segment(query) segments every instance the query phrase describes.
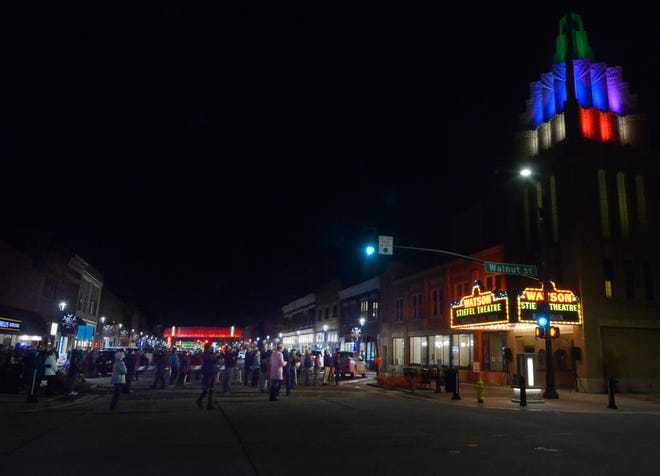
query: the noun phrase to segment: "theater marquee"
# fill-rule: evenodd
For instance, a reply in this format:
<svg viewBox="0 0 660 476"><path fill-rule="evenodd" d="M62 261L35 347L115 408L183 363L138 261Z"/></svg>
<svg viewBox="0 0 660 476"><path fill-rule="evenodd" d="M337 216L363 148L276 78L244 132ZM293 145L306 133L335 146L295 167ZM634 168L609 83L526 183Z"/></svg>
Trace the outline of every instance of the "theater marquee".
<svg viewBox="0 0 660 476"><path fill-rule="evenodd" d="M582 324L581 303L579 297L571 291L567 290L560 290L556 289L555 283L550 280L551 288L547 297L549 308L549 322L557 324ZM524 323L535 323L540 309L545 297L544 288L526 288L519 294L517 299L518 317L519 322Z"/></svg>
<svg viewBox="0 0 660 476"><path fill-rule="evenodd" d="M509 320L508 297L506 292L493 293L492 291L482 291L480 283L477 281L473 287L471 295L465 296L451 304L451 328L483 326L497 324L507 324Z"/></svg>

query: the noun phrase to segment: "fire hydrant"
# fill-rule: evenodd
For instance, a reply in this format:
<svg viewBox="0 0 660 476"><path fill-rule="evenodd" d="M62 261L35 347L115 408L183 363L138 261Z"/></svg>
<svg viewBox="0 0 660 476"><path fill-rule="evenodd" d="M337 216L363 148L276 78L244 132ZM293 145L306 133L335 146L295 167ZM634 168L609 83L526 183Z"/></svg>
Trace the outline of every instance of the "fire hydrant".
<svg viewBox="0 0 660 476"><path fill-rule="evenodd" d="M484 383L480 377L476 384L477 402L479 403L483 403L484 401Z"/></svg>

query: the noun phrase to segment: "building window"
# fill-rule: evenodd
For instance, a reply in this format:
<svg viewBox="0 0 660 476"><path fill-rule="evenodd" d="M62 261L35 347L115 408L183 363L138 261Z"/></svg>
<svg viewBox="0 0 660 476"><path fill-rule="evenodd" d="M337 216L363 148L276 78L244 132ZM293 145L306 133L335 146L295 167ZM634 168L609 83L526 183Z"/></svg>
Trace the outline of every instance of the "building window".
<svg viewBox="0 0 660 476"><path fill-rule="evenodd" d="M428 365L429 361L428 343L428 339L425 335L424 337L410 337L410 364L415 365Z"/></svg>
<svg viewBox="0 0 660 476"><path fill-rule="evenodd" d="M601 234L603 239L610 239L610 229L608 205L607 191L606 178L604 170L598 170L598 186L600 210Z"/></svg>
<svg viewBox="0 0 660 476"><path fill-rule="evenodd" d="M395 365L404 365L404 338L394 338L393 341L393 356L392 354L393 359L392 364Z"/></svg>
<svg viewBox="0 0 660 476"><path fill-rule="evenodd" d="M333 306L332 317L335 318L337 317L338 307L336 304L334 305Z"/></svg>
<svg viewBox="0 0 660 476"><path fill-rule="evenodd" d="M420 294L416 294L412 296L412 319L423 319L423 297L421 293Z"/></svg>
<svg viewBox="0 0 660 476"><path fill-rule="evenodd" d="M466 368L470 367L473 360L473 353L474 343L472 334L455 334L451 336L451 356L450 365L453 367L459 367Z"/></svg>
<svg viewBox="0 0 660 476"><path fill-rule="evenodd" d="M449 365L450 355L450 335L436 335L431 338L431 354L430 358L432 363L433 363L438 367Z"/></svg>
<svg viewBox="0 0 660 476"><path fill-rule="evenodd" d="M436 317L439 313L439 293L438 289L434 289L432 292L432 315Z"/></svg>
<svg viewBox="0 0 660 476"><path fill-rule="evenodd" d="M558 243L559 241L558 211L557 204L556 181L555 176L550 176L550 204L551 208L552 228L552 234L554 243Z"/></svg>
<svg viewBox="0 0 660 476"><path fill-rule="evenodd" d="M635 294L634 285L634 273L632 261L626 260L624 263L624 277L626 293L626 299L634 299Z"/></svg>
<svg viewBox="0 0 660 476"><path fill-rule="evenodd" d="M375 302L372 302L372 317L373 319L377 319L378 317L378 308L379 304L377 301L373 301Z"/></svg>
<svg viewBox="0 0 660 476"><path fill-rule="evenodd" d="M619 214L621 231L621 235L623 239L629 239L629 224L628 203L625 184L625 176L622 172L618 172L616 176L617 178L617 190L619 210Z"/></svg>
<svg viewBox="0 0 660 476"><path fill-rule="evenodd" d="M361 298L360 303L360 309L359 316L360 320L362 318L367 319L368 317L369 304L369 300L366 298Z"/></svg>
<svg viewBox="0 0 660 476"><path fill-rule="evenodd" d="M652 301L654 300L654 285L653 281L652 268L650 263L647 262L643 264L644 283L645 289L645 296L647 300Z"/></svg>
<svg viewBox="0 0 660 476"><path fill-rule="evenodd" d="M647 210L646 203L645 180L643 176L637 176L635 180L636 184L636 191L637 205L638 217L641 235L646 236L648 233L648 229Z"/></svg>
<svg viewBox="0 0 660 476"><path fill-rule="evenodd" d="M396 320L399 321L403 321L405 316L404 313L404 299L399 297L396 301Z"/></svg>
<svg viewBox="0 0 660 476"><path fill-rule="evenodd" d="M613 297L613 268L612 261L608 259L605 259L603 265L604 281L604 285L605 297L609 299Z"/></svg>

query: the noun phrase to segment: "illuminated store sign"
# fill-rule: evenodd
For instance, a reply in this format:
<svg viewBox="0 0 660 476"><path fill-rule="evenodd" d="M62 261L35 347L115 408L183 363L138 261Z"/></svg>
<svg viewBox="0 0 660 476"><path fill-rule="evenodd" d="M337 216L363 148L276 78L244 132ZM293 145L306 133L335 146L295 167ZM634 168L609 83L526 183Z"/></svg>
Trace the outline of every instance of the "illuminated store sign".
<svg viewBox="0 0 660 476"><path fill-rule="evenodd" d="M554 282L550 281L552 288L548 293L547 299L549 310L549 320L551 323L568 324L582 324L581 303L579 298L574 292L567 290L557 290ZM518 315L519 322L530 323L535 323L546 296L543 287L539 288L526 288L519 294L517 299Z"/></svg>
<svg viewBox="0 0 660 476"><path fill-rule="evenodd" d="M451 327L454 328L479 326L505 323L509 322L508 298L506 292L502 292L494 293L490 291L482 291L480 283L476 281L473 287L471 295L465 296L451 304Z"/></svg>
<svg viewBox="0 0 660 476"><path fill-rule="evenodd" d="M4 332L17 333L19 332L21 327L22 321L18 320L11 319L5 318L0 318L0 332Z"/></svg>

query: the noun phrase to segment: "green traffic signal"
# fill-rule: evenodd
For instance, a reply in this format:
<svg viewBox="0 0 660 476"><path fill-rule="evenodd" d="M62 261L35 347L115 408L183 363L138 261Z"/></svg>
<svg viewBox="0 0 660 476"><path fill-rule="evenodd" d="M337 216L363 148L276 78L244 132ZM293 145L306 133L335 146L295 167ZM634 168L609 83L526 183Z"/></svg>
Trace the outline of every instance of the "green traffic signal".
<svg viewBox="0 0 660 476"><path fill-rule="evenodd" d="M365 253L367 256L371 256L372 255L376 252L376 248L372 245L370 244L365 247Z"/></svg>

